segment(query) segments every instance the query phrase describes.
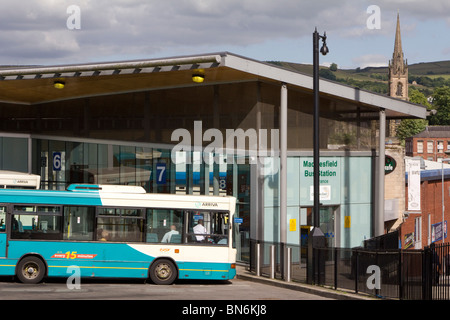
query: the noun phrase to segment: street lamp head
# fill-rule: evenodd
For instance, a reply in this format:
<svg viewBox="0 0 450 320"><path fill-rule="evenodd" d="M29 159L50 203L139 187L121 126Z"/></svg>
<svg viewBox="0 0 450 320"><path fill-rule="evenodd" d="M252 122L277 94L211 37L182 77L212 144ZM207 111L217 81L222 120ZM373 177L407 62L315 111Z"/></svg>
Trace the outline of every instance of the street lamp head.
<svg viewBox="0 0 450 320"><path fill-rule="evenodd" d="M320 52L323 54L321 55L326 55L329 51L328 46L327 48L325 41L323 45L320 50Z"/></svg>
<svg viewBox="0 0 450 320"><path fill-rule="evenodd" d="M323 42L323 44L320 50L320 52L323 54L321 55L326 55L329 51L329 50L326 44L326 40L327 38L326 33L325 31L323 36L320 36Z"/></svg>

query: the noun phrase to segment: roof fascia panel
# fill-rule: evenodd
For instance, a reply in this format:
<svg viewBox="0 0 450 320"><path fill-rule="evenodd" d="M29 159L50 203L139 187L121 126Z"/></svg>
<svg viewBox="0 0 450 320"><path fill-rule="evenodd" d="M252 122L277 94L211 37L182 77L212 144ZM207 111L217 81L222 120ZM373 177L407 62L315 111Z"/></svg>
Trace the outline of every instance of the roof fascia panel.
<svg viewBox="0 0 450 320"><path fill-rule="evenodd" d="M384 96L341 84L326 80L320 79L319 85L321 93L337 97L337 98L355 102L373 107L383 108L409 116L421 118L426 118L426 107L409 102ZM227 67L254 74L261 77L267 78L292 85L301 87L308 90L313 90L313 80L312 76L291 71L254 60L248 59L234 55L228 54L223 57L222 64Z"/></svg>

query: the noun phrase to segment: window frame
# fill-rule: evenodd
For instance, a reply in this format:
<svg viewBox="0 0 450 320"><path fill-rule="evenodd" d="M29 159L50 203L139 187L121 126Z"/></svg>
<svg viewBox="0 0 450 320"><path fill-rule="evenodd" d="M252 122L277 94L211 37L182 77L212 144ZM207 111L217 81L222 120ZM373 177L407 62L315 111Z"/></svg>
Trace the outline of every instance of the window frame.
<svg viewBox="0 0 450 320"><path fill-rule="evenodd" d="M420 154L424 153L424 141L422 140L418 140L417 143L417 153L421 153ZM419 147L420 144L420 149Z"/></svg>
<svg viewBox="0 0 450 320"><path fill-rule="evenodd" d="M40 241L38 240L47 241L63 241L63 205L47 204L41 204L19 203L13 203L11 213L11 220L9 229L10 231L10 240L27 240ZM46 233L32 232L33 230L32 228L31 232L17 231L13 230L13 222L14 216L34 216L59 217L58 226L58 233ZM51 212L47 211L40 211L39 208L43 208L45 207L50 207L59 208L59 211L55 211ZM15 209L19 207L30 207L35 209L32 211L27 211ZM34 235L41 235L52 235L57 237L53 239L49 236L45 237L34 237ZM16 237L17 234L29 235L29 237Z"/></svg>
<svg viewBox="0 0 450 320"><path fill-rule="evenodd" d="M63 218L62 217L63 225L63 239L61 240L68 242L92 242L96 241L97 220L96 215L96 206L86 205L64 205L63 208L63 214L62 212ZM64 224L66 223L66 217L65 212L66 214L66 209L70 209L71 208L82 208L93 209L94 213L93 211L92 218L93 228L92 232L93 234L91 239L66 239L65 237L66 235L65 228Z"/></svg>
<svg viewBox="0 0 450 320"><path fill-rule="evenodd" d="M0 233L4 234L5 233L7 232L7 227L6 229L7 223L8 209L8 205L6 204L0 204L0 208L4 208L4 212L1 212L0 210ZM3 218L2 216L3 214Z"/></svg>
<svg viewBox="0 0 450 320"><path fill-rule="evenodd" d="M146 207L127 207L105 206L96 206L95 213L94 237L94 241L103 242L101 241L109 242L132 243L144 243L146 235L145 231L146 229ZM142 226L141 235L141 240L136 241L122 240L115 240L117 239L109 240L101 240L99 233L99 218L122 219L130 220L131 219L142 220L141 228ZM119 214L101 214L100 211L103 210L107 210L109 209L120 210ZM140 211L140 215L125 215L121 212L127 210L135 210ZM112 224L115 225L120 225L118 224Z"/></svg>
<svg viewBox="0 0 450 320"><path fill-rule="evenodd" d="M224 235L220 235L213 233L202 234L200 235L206 238L202 241L197 241L197 237L200 234L197 234L193 231L189 232L191 218L190 220L188 216L193 214L191 213L197 212L203 214L221 214L228 215L228 219L230 219L230 212L227 210L216 210L204 209L200 210L196 209L184 209L184 216L185 220L184 225L184 237L182 240L183 243L187 245L214 246L228 246L230 239L230 234L232 231L232 221L229 220L226 225L228 229L228 233ZM213 238L218 238L227 239L226 243L221 243L221 244L209 241ZM189 241L190 238L193 241ZM211 230L208 231L211 232Z"/></svg>

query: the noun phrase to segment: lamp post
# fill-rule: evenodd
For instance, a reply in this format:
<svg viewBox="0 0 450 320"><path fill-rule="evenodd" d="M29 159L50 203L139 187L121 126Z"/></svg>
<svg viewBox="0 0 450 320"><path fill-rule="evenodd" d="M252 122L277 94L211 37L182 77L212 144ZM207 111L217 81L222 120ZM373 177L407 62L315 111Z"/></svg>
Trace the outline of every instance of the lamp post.
<svg viewBox="0 0 450 320"><path fill-rule="evenodd" d="M329 51L326 45L326 33L322 36L318 33L316 28L313 34L313 81L314 103L313 128L313 152L314 174L314 223L314 227L319 227L320 194L320 168L319 164L320 158L319 127L319 120L320 116L319 107L319 39L322 39L323 43L320 52L325 56Z"/></svg>
<svg viewBox="0 0 450 320"><path fill-rule="evenodd" d="M450 159L442 159L441 163L442 165L441 173L442 177L442 227L441 225L442 233L442 242L444 245L445 239L444 228L445 224L445 220L444 216L445 212L445 206L444 195L445 197L444 188L444 162L450 162Z"/></svg>
<svg viewBox="0 0 450 320"><path fill-rule="evenodd" d="M314 202L313 207L313 226L308 245L308 273L310 282L315 282L316 274L318 279L317 282L320 283L320 272L319 255L316 249L321 248L325 246L325 237L323 233L320 229L320 152L319 129L319 120L320 116L319 107L319 40L322 39L323 44L320 50L321 55L326 55L329 51L326 42L326 33L322 36L318 33L316 28L313 34L313 83L314 103L313 126L313 162L314 166L313 187Z"/></svg>

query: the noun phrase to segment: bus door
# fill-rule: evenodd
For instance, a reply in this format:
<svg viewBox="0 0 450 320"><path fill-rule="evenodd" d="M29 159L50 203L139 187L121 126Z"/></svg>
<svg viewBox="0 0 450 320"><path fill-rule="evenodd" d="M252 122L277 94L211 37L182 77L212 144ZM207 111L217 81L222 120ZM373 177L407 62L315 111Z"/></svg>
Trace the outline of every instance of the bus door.
<svg viewBox="0 0 450 320"><path fill-rule="evenodd" d="M0 206L0 258L5 257L6 257L7 240L6 223L7 211L7 207L5 206Z"/></svg>

